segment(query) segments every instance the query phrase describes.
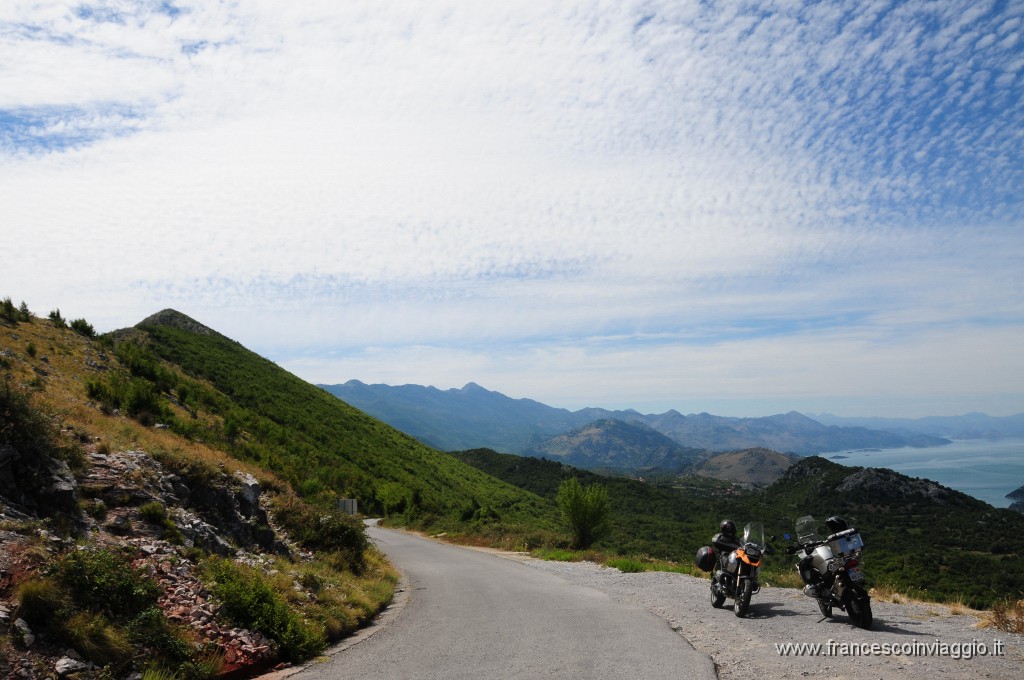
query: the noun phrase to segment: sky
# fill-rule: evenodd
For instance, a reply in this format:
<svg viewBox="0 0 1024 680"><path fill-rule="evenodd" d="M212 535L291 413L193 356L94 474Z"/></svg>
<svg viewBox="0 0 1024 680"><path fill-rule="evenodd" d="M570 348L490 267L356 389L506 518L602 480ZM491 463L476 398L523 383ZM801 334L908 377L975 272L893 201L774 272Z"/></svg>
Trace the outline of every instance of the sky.
<svg viewBox="0 0 1024 680"><path fill-rule="evenodd" d="M73 2L6 0L0 4L0 294L44 317L54 308L103 332L130 326L163 308L177 309L313 383L365 382L458 388L471 381L508 395L571 409L590 406L758 417L793 410L851 416L1008 415L1024 410L1024 1L799 2L589 1L190 0Z"/></svg>

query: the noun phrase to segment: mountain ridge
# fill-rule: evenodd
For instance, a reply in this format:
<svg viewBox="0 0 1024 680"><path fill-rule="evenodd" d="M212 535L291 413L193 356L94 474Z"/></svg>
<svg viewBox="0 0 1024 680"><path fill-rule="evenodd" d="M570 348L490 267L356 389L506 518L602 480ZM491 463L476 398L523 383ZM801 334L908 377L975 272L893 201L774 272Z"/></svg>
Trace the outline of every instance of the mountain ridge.
<svg viewBox="0 0 1024 680"><path fill-rule="evenodd" d="M391 386L380 384L368 385L355 379L342 384L317 385L322 389L432 446L450 451L483 447L520 455L532 455L548 446L551 440L595 421L610 419L645 425L668 437L681 447L721 452L762 447L786 453L809 455L859 448L896 448L904 446L938 446L949 441L921 433L902 434L865 428L822 424L796 411L759 418L732 418L705 413L684 415L673 409L661 414L642 414L632 409L614 411L593 407L573 411L548 406L531 399L514 399L471 382L461 389L444 390L416 385Z"/></svg>

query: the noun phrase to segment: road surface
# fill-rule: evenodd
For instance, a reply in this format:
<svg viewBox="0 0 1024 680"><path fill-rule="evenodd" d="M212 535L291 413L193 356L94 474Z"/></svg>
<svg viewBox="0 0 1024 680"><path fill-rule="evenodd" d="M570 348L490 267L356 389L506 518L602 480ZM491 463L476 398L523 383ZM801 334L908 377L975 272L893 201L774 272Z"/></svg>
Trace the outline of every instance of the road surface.
<svg viewBox="0 0 1024 680"><path fill-rule="evenodd" d="M698 652L663 619L643 608L620 602L595 589L574 585L560 577L496 555L445 544L405 533L370 527L369 535L405 575L405 606L387 623L357 643L350 644L324 662L312 664L294 676L300 680L354 679L543 678L584 679L621 678L714 680L716 672L709 656Z"/></svg>

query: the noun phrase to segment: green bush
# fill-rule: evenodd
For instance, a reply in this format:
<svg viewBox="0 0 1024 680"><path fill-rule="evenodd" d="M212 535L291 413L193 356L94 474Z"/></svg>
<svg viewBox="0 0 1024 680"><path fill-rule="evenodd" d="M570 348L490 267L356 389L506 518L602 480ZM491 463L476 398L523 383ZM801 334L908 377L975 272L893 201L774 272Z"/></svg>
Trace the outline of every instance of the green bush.
<svg viewBox="0 0 1024 680"><path fill-rule="evenodd" d="M273 512L275 518L285 529L291 538L307 549L330 552L340 551L350 556L351 568L357 572L361 571L363 565L364 553L368 545L364 527L358 520L340 511L317 508L293 496L280 497L276 500Z"/></svg>
<svg viewBox="0 0 1024 680"><path fill-rule="evenodd" d="M15 307L10 297L5 297L0 303L0 317L11 323L16 323L19 319L18 311Z"/></svg>
<svg viewBox="0 0 1024 680"><path fill-rule="evenodd" d="M62 316L59 309L53 309L50 313L49 311L48 318L52 321L53 325L59 328L65 328L67 324L65 320Z"/></svg>
<svg viewBox="0 0 1024 680"><path fill-rule="evenodd" d="M211 590L220 599L229 618L240 626L260 631L277 641L286 660L298 662L314 657L327 646L325 630L304 621L267 582L260 571L222 558L212 557L203 564L205 575L212 580Z"/></svg>
<svg viewBox="0 0 1024 680"><path fill-rule="evenodd" d="M83 609L106 612L112 616L131 616L155 604L159 593L159 588L156 582L142 571L133 567L126 555L104 549L96 550L86 549L70 552L60 557L51 568L53 578L67 588L76 604Z"/></svg>
<svg viewBox="0 0 1024 680"><path fill-rule="evenodd" d="M27 459L46 458L55 458L65 461L73 470L82 469L85 464L85 455L79 442L66 439L61 436L57 421L33 405L32 400L28 393L16 387L9 375L5 374L0 381L0 445L11 446Z"/></svg>
<svg viewBox="0 0 1024 680"><path fill-rule="evenodd" d="M89 338L95 338L95 332L94 327L83 318L72 320L70 326L72 330L79 334Z"/></svg>
<svg viewBox="0 0 1024 680"><path fill-rule="evenodd" d="M194 649L188 637L182 628L170 622L164 615L162 610L158 606L153 606L140 613L131 620L127 627L129 635L135 642L149 646L167 661L177 664L187 661L192 656Z"/></svg>
<svg viewBox="0 0 1024 680"><path fill-rule="evenodd" d="M152 501L139 507L139 513L145 520L153 524L162 525L167 518L167 513L165 505L158 501Z"/></svg>
<svg viewBox="0 0 1024 680"><path fill-rule="evenodd" d="M607 491L602 485L596 483L584 488L576 477L572 477L561 483L556 496L556 501L564 521L574 535L574 547L581 549L587 548L610 531L610 503Z"/></svg>

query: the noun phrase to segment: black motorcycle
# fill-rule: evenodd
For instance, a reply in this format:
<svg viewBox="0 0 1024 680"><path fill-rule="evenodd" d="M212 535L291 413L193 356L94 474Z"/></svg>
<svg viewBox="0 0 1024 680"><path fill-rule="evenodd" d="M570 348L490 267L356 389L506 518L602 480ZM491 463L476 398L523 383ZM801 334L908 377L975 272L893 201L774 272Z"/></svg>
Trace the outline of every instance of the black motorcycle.
<svg viewBox="0 0 1024 680"><path fill-rule="evenodd" d="M836 607L847 613L853 623L861 628L868 629L872 626L873 620L869 596L863 585L864 575L860 568L860 554L864 544L857 529L848 527L843 518L833 517L826 520L828 535L824 537L820 534L817 520L809 515L796 520L796 545L787 547L787 553L804 554L796 566L805 585L803 593L815 599L823 616L829 618Z"/></svg>
<svg viewBox="0 0 1024 680"><path fill-rule="evenodd" d="M742 546L727 555L715 555L710 548L701 548L708 551L707 558L703 563L711 568L701 567L706 571L711 571L710 598L712 607L721 608L727 598L735 600L734 611L737 617L746 617L752 596L760 591L759 574L764 556L768 551L763 525L755 522L745 525ZM701 553L698 553L698 567L701 562Z"/></svg>

